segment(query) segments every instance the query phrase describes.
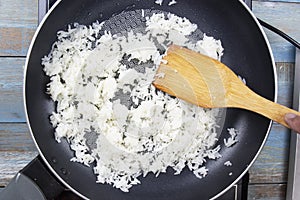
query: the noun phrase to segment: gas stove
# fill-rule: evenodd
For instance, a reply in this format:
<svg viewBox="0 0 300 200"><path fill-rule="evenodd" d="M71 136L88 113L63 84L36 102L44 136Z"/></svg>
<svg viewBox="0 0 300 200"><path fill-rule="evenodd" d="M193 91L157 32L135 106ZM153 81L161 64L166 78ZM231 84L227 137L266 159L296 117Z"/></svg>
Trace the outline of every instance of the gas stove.
<svg viewBox="0 0 300 200"><path fill-rule="evenodd" d="M249 173L246 173L242 179L230 188L227 192L217 199L218 200L247 200L248 193ZM38 19L39 23L40 23L44 16L57 0L39 0ZM81 200L81 198L67 189L58 197L57 196L57 200ZM252 0L244 0L244 1L251 10L252 8Z"/></svg>

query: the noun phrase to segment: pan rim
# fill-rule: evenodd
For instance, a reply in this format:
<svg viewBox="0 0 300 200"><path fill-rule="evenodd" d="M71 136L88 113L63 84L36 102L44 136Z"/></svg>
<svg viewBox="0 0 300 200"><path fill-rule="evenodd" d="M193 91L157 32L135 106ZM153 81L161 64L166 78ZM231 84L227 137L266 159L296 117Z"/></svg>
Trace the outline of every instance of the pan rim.
<svg viewBox="0 0 300 200"><path fill-rule="evenodd" d="M30 56L37 37L39 33L45 22L54 9L63 1L61 0L57 0L45 15L42 20L38 26L32 39L27 53L26 58L24 70L23 85L23 99L25 115L26 119L26 123L29 129L30 134L41 158L48 168L61 183L77 195L82 198L88 200L88 198L82 194L77 191L61 178L61 177L53 168L45 157L38 144L33 133L29 120L28 111L27 113L26 92L26 78L27 70L29 62L29 58Z"/></svg>
<svg viewBox="0 0 300 200"><path fill-rule="evenodd" d="M258 20L254 14L246 4L244 1L240 0L238 1L241 3L251 16L257 25L265 41L269 51L271 59L272 67L273 65L274 81L275 86L274 89L274 102L278 103L277 102L278 91L277 80L277 73L274 58L270 43L261 25ZM263 148L270 133L270 131L272 127L273 122L271 119L269 125L267 132L263 141L259 149L256 154L252 160L245 169L239 176L236 180L231 183L233 184L228 185L223 191L219 193L210 200L214 200L221 196L234 186L249 170L250 168L256 160L258 156L261 152Z"/></svg>
<svg viewBox="0 0 300 200"><path fill-rule="evenodd" d="M26 78L27 70L29 62L29 58L31 54L34 45L37 37L40 31L48 17L52 12L63 0L57 0L54 4L49 10L44 17L41 22L38 26L32 39L27 53L26 58L24 70L23 85L23 103L25 114L26 119L26 123L28 126L30 134L37 149L39 154L48 168L56 177L60 182L73 192L80 197L84 199L88 199L88 198L76 190L61 178L61 177L53 168L45 157L38 144L36 140L31 127L27 110L26 95ZM268 49L270 55L271 61L273 67L274 79L274 102L277 102L278 91L277 80L277 75L274 58L272 51L271 46L265 32L257 19L254 14L246 4L242 0L238 0L246 10L251 16L257 25L263 37ZM229 185L215 196L210 199L212 200L216 199L221 196L234 186L246 173L253 164L257 158L264 146L269 135L272 125L272 121L271 119L264 139L259 149L256 154L252 160L247 166L245 170Z"/></svg>

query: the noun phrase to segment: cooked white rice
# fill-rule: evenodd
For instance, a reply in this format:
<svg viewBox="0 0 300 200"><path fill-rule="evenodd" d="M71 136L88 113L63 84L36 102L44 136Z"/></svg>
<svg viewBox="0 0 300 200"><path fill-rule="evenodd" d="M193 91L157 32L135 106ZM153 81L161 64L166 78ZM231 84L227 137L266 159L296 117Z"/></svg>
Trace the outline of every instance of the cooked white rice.
<svg viewBox="0 0 300 200"><path fill-rule="evenodd" d="M231 161L226 161L224 164L224 165L229 167L233 165L232 164Z"/></svg>
<svg viewBox="0 0 300 200"><path fill-rule="evenodd" d="M226 139L224 137L224 143L226 147L230 147L234 145L234 144L238 142L238 140L236 138L238 134L238 131L234 128L229 128L227 129L230 136L230 137Z"/></svg>
<svg viewBox="0 0 300 200"><path fill-rule="evenodd" d="M170 6L176 4L178 2L176 0L172 0L167 4Z"/></svg>
<svg viewBox="0 0 300 200"><path fill-rule="evenodd" d="M161 44L165 43L183 45L217 59L221 58L223 49L220 41L205 35L203 39L195 42L190 41L188 37L197 29L197 25L191 23L188 19L179 17L172 14L155 14L146 17L146 27L143 33L133 30L126 35L113 35L108 31L102 29L104 23L96 22L90 26L85 26L77 24L65 31L58 32L58 38L49 54L42 59L45 73L51 78L46 90L57 104L56 109L49 118L55 130L55 138L59 143L62 138L66 138L75 154L71 161L82 163L88 166L95 161L94 172L97 176L97 182L110 184L126 193L133 185L141 183L137 178L141 175L145 176L151 172L157 175L166 172L168 167L174 168L174 174L179 174L186 166L199 178L205 177L208 172L205 163L207 159L216 159L222 157L219 153L220 146L214 147L217 138L216 127L216 110L203 109L167 95L155 89L152 83L157 67L161 61L162 56L157 49L155 41ZM150 61L155 64L151 67L146 67L143 72L127 66L121 62L125 55L129 56L127 61L138 60L136 67ZM117 96L119 92L130 95L131 106L125 105L122 99ZM87 144L89 135L97 135L93 147ZM99 35L100 31L104 31L103 36Z"/></svg>
<svg viewBox="0 0 300 200"><path fill-rule="evenodd" d="M155 3L161 6L163 2L163 0L155 0Z"/></svg>
<svg viewBox="0 0 300 200"><path fill-rule="evenodd" d="M158 5L162 6L164 0L155 0L154 3L158 4ZM175 0L170 0L168 4L168 6L171 6L177 3L177 1Z"/></svg>

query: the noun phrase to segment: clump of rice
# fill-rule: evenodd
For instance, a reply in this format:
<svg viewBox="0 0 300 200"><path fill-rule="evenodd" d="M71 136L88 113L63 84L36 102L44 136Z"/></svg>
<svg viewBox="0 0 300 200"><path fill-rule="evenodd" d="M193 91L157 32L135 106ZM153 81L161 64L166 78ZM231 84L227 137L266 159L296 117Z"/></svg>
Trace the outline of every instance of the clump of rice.
<svg viewBox="0 0 300 200"><path fill-rule="evenodd" d="M159 5L162 6L164 0L155 0L154 4L155 3ZM170 0L168 4L168 6L171 6L177 3L177 1L175 0Z"/></svg>
<svg viewBox="0 0 300 200"><path fill-rule="evenodd" d="M170 6L176 4L178 2L176 0L172 0L167 4Z"/></svg>
<svg viewBox="0 0 300 200"><path fill-rule="evenodd" d="M161 6L163 2L163 0L155 0L155 3Z"/></svg>
<svg viewBox="0 0 300 200"><path fill-rule="evenodd" d="M229 128L227 129L230 136L230 137L226 139L224 137L224 143L226 147L230 147L234 145L234 144L238 142L238 140L236 138L237 134L238 136L238 131L234 128Z"/></svg>
<svg viewBox="0 0 300 200"><path fill-rule="evenodd" d="M229 167L233 165L232 164L231 161L226 161L224 164L224 165Z"/></svg>
<svg viewBox="0 0 300 200"><path fill-rule="evenodd" d="M89 26L77 24L70 26L67 31L60 31L51 51L42 61L46 75L50 77L50 81L47 86L47 92L57 104L56 108L50 117L51 122L55 130L55 137L58 143L65 137L74 153L74 157L71 161L78 162L88 166L95 161L94 173L97 177L97 182L110 184L126 193L133 185L140 184L138 177L153 173L157 175L166 172L168 167L174 168L174 174L180 174L184 167L188 167L199 179L207 176L208 170L205 166L206 159L217 159L221 157L219 153L220 146L213 147L217 139L216 126L216 110L203 109L156 90L152 84L156 70L163 56L162 47L166 50L167 46L172 43L188 47L192 49L217 59L221 58L223 49L220 41L206 35L198 41L190 41L188 37L197 29L197 25L193 24L187 19L171 14L155 14L146 17L146 26L144 30L133 30L121 35L113 35L108 31L103 29L104 23L96 22ZM96 138L93 143L88 145L87 138L92 136ZM233 143L228 140L225 144ZM234 134L231 140L235 141ZM142 15L146 14L142 10Z"/></svg>

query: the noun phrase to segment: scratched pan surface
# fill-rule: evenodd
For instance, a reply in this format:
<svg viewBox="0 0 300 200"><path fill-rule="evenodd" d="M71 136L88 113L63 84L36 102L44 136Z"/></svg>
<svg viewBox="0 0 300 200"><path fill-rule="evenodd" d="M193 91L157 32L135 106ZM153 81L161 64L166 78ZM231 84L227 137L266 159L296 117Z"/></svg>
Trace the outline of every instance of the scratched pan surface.
<svg viewBox="0 0 300 200"><path fill-rule="evenodd" d="M242 3L238 1L202 0L183 0L172 6L168 6L168 0L161 6L157 5L151 0L76 0L70 1L64 0L56 4L38 30L28 54L26 70L24 93L28 122L32 135L45 162L63 184L84 198L110 200L153 200L194 200L215 198L224 192L246 172L260 151L267 137L270 126L270 120L258 115L244 110L234 109L227 109L223 128L220 135L218 144L222 146L221 153L223 157L215 161L209 160L206 164L210 172L204 179L198 179L186 168L180 175L174 176L174 171L169 169L166 174L162 174L156 179L152 173L141 179L142 184L133 187L129 193L124 193L109 185L96 183L96 177L93 173L92 167L87 167L77 163L70 162L73 154L65 140L59 145L54 138L54 130L49 122L49 116L55 108L54 104L45 92L49 78L45 76L41 64L41 58L49 53L52 45L56 39L57 30L67 29L68 24L77 23L88 25L97 20L109 20L106 28L114 32L143 25L140 9L144 9L148 14L154 12L169 12L190 19L192 23L196 23L201 31L221 40L225 49L222 61L247 80L247 85L256 92L269 99L274 100L276 95L276 81L272 56L264 35L254 18ZM227 127L234 127L239 130L238 143L232 148L224 147L223 138L228 138ZM233 167L225 167L224 164L228 159L233 163Z"/></svg>

